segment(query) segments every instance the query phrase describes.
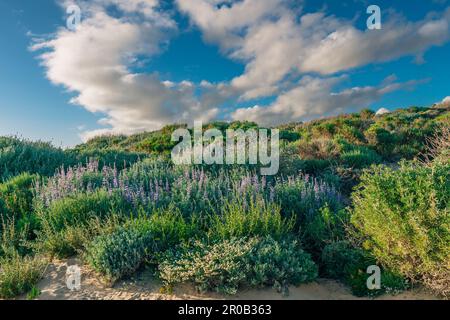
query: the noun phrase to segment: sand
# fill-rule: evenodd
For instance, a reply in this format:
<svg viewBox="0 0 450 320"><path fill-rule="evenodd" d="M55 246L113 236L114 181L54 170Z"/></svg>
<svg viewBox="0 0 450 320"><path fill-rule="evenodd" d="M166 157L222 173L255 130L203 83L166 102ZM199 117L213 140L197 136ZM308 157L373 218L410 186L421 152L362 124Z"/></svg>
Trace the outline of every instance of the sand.
<svg viewBox="0 0 450 320"><path fill-rule="evenodd" d="M117 282L113 287L101 281L99 276L76 259L72 259L65 261L55 261L49 265L42 280L37 286L41 292L36 300L176 300L180 299L187 300L206 300L210 299L237 300L243 299L248 300L338 300L361 299L352 295L348 288L333 280L321 279L309 284L289 288L289 295L285 297L273 289L269 288L261 290L245 290L234 296L224 296L216 293L200 294L195 291L193 287L187 285L176 287L172 294L164 294L160 292L162 284L149 271L138 273L135 277L122 281ZM81 266L82 276L80 290L71 291L66 286L66 274L67 266L76 265ZM415 290L402 293L395 296L389 295L381 296L376 299L408 299L423 300L436 299L435 297L419 290ZM19 299L26 299L25 295Z"/></svg>

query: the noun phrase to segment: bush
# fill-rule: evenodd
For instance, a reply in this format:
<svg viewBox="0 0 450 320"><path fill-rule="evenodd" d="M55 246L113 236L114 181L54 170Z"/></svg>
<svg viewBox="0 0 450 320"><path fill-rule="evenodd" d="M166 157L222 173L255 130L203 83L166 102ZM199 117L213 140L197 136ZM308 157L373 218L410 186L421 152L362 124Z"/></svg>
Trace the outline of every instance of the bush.
<svg viewBox="0 0 450 320"><path fill-rule="evenodd" d="M307 174L305 175L299 175L278 180L272 190L270 191L269 200L273 201L281 206L281 211L284 216L288 216L295 215L298 223L300 227L304 227L306 222L309 222L319 209L327 204L332 211L336 211L342 208L342 198L340 194L334 186L320 179L314 178Z"/></svg>
<svg viewBox="0 0 450 320"><path fill-rule="evenodd" d="M132 219L125 224L126 227L136 230L139 234L149 234L152 238L152 250L160 252L160 251L164 251L177 245L186 240L194 238L198 234L201 227L201 224L194 214L191 218L184 218L180 211L172 205L167 209L163 209L157 210L148 215L141 212L140 216L136 219Z"/></svg>
<svg viewBox="0 0 450 320"><path fill-rule="evenodd" d="M106 228L111 228L111 224L115 226L128 215L131 210L121 197L115 194L109 194L102 189L90 194L79 194L72 197L60 199L54 202L47 208L41 204L36 211L39 218L40 226L37 241L33 246L38 250L51 256L55 256L59 258L66 258L75 255L84 245L101 231L102 225Z"/></svg>
<svg viewBox="0 0 450 320"><path fill-rule="evenodd" d="M0 182L25 172L33 174L38 174L48 176L54 174L57 168L66 163L65 153L61 149L55 148L49 143L39 141L37 142L31 142L26 140L13 137L0 137Z"/></svg>
<svg viewBox="0 0 450 320"><path fill-rule="evenodd" d="M87 248L87 259L93 268L104 275L113 282L136 271L145 261L151 261L154 257L156 253L173 247L186 240L193 238L197 231L198 227L195 220L188 222L184 219L179 210L172 208L156 211L147 216L144 212L141 212L139 217L130 219L117 229L111 232L104 233L96 238Z"/></svg>
<svg viewBox="0 0 450 320"><path fill-rule="evenodd" d="M49 233L43 237L39 238L37 243L33 243L33 247L38 251L47 254L52 257L56 257L62 259L71 257L77 254L79 250L83 248L86 243L90 240L90 236L89 229L85 226L68 226L66 229Z"/></svg>
<svg viewBox="0 0 450 320"><path fill-rule="evenodd" d="M368 167L373 164L377 164L381 162L381 157L374 151L365 147L359 147L343 153L340 158L340 163L348 167L357 168L355 169Z"/></svg>
<svg viewBox="0 0 450 320"><path fill-rule="evenodd" d="M302 230L303 241L308 251L313 254L314 257L318 257L326 245L333 242L341 240L345 238L345 226L348 221L348 212L344 209L336 211L331 210L328 205L326 205L319 210L318 210L314 216L310 218L308 222L305 222Z"/></svg>
<svg viewBox="0 0 450 320"><path fill-rule="evenodd" d="M0 197L7 212L10 216L14 215L18 217L24 216L32 212L33 189L33 182L37 176L32 175L25 173L11 179L4 183L0 185Z"/></svg>
<svg viewBox="0 0 450 320"><path fill-rule="evenodd" d="M247 270L247 280L249 285L258 287L271 286L281 286L285 288L289 285L298 285L302 283L310 282L316 279L318 274L318 270L315 264L311 259L310 255L302 250L298 242L294 240L285 240L277 241L270 237L267 237L258 242L251 252L246 264Z"/></svg>
<svg viewBox="0 0 450 320"><path fill-rule="evenodd" d="M286 286L290 284L296 284L311 281L317 276L317 268L308 255L301 250L296 242L277 242L270 237L262 239L252 238L231 239L209 244L198 241L188 244L184 244L163 254L160 258L159 275L167 287L179 283L192 282L200 292L211 290L227 294L235 294L240 286L248 285L257 286L280 284Z"/></svg>
<svg viewBox="0 0 450 320"><path fill-rule="evenodd" d="M267 203L262 200L251 201L249 204L245 201L235 200L236 201L226 203L221 214L213 214L213 221L210 230L211 237L218 239L225 239L256 236L271 236L278 239L292 232L295 223L295 219L287 219L283 218L280 212L281 210L279 206L275 204Z"/></svg>
<svg viewBox="0 0 450 320"><path fill-rule="evenodd" d="M146 159L147 155L143 153L128 152L120 150L115 149L106 150L96 149L80 150L74 149L76 150L69 150L65 152L68 158L71 159L71 165L76 165L80 163L87 163L90 161L97 161L100 169L106 166L115 167L120 170L127 168L136 163L142 159Z"/></svg>
<svg viewBox="0 0 450 320"><path fill-rule="evenodd" d="M21 234L25 232L24 236L24 240L31 240L35 238L34 230L38 229L38 220L36 216L33 212L33 184L37 176L36 176L25 173L15 177L0 185L0 233L6 224L15 229L17 234Z"/></svg>
<svg viewBox="0 0 450 320"><path fill-rule="evenodd" d="M372 265L376 265L376 260L369 254L361 249L354 247L344 240L327 245L323 250L321 259L323 274L328 277L339 280L348 285L356 296L375 296L387 293L395 294L408 288L408 284L404 277L384 269L381 269L381 288L373 290L368 289L367 284L367 280L370 275L367 272L367 268Z"/></svg>
<svg viewBox="0 0 450 320"><path fill-rule="evenodd" d="M85 225L91 220L95 218L105 218L112 212L119 214L125 214L131 211L131 206L128 205L121 196L115 193L110 194L103 190L98 190L92 193L87 193L75 194L74 196L63 198L52 203L48 208L40 207L37 211L42 224L46 228L55 231L59 231L63 230L69 226L81 226Z"/></svg>
<svg viewBox="0 0 450 320"><path fill-rule="evenodd" d="M16 254L12 257L4 258L0 258L0 297L7 299L12 298L30 291L42 277L46 267L46 262L38 258L24 257Z"/></svg>
<svg viewBox="0 0 450 320"><path fill-rule="evenodd" d="M160 257L159 274L165 285L170 287L176 284L186 282L192 282L198 291L203 292L211 290L227 294L236 294L238 287L246 280L245 265L245 259L249 254L256 243L257 239L232 239L210 244L198 241L188 244L183 244L172 250L169 250Z"/></svg>
<svg viewBox="0 0 450 320"><path fill-rule="evenodd" d="M150 248L148 244L152 242L149 234L142 234L134 229L119 228L115 233L99 236L88 246L86 254L87 260L94 269L104 275L109 281L113 282L125 276L131 275L140 267L147 257Z"/></svg>
<svg viewBox="0 0 450 320"><path fill-rule="evenodd" d="M48 255L62 259L71 257L82 252L91 241L97 236L115 232L122 223L124 218L120 215L112 212L106 219L94 218L85 224L83 225L77 225L67 226L62 230L58 231L45 227L39 235L37 241L32 242L31 246L35 251L47 254Z"/></svg>
<svg viewBox="0 0 450 320"><path fill-rule="evenodd" d="M354 206L351 221L364 241L364 246L372 253L383 266L412 280L421 280L427 283L429 278L449 279L450 251L450 164L436 164L429 166L403 162L398 170L378 166L367 172L361 178L361 187L352 195Z"/></svg>
<svg viewBox="0 0 450 320"><path fill-rule="evenodd" d="M0 258L7 256L12 256L17 253L22 256L31 253L31 251L28 245L29 243L29 230L27 226L22 228L18 228L16 224L14 218L2 221L2 226L0 229Z"/></svg>
<svg viewBox="0 0 450 320"><path fill-rule="evenodd" d="M359 270L366 270L369 265L374 264L373 259L369 259L363 250L355 248L346 241L339 241L328 244L324 248L321 257L321 262L324 275L333 279L344 280L344 281L352 274L353 274Z"/></svg>

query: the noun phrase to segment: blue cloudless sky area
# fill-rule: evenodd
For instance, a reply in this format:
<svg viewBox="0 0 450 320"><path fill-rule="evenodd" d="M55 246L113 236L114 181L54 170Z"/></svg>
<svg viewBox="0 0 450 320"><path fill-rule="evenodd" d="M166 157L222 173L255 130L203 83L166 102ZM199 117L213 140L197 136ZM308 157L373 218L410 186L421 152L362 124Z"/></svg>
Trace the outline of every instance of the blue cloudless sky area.
<svg viewBox="0 0 450 320"><path fill-rule="evenodd" d="M68 102L74 94L66 91L63 87L53 85L46 77L44 69L37 58L38 53L29 51L32 35L44 36L52 34L65 25L66 18L64 10L53 0L0 0L0 135L18 135L26 138L50 141L59 146L71 146L81 142L78 134L81 126L92 130L100 126L96 123L103 115L88 112L80 106L73 105ZM450 44L429 49L424 56L425 63L417 64L412 57L403 57L397 60L385 63L373 64L346 72L350 76L346 86L375 86L394 73L398 80L404 82L415 79L430 79L416 86L414 90L408 91L399 90L385 96L370 107L374 109L385 107L392 109L414 105L425 106L435 103L450 95L449 89L450 79ZM164 51L139 68L141 72L158 72L162 79L177 82L187 80L198 83L204 79L212 82L229 81L244 72L245 65L224 56L217 46L204 42L200 31L189 23L188 19L177 13L180 31L170 42ZM376 4L383 8L392 8L400 12L412 21L421 20L426 13L434 10L442 11L449 2L440 0L376 1L371 2L354 0L344 1L316 1L310 0L305 3L304 12L315 12L322 9L328 14L355 20L355 25L362 29L366 23L367 15L365 11L369 4ZM294 2L292 10L297 10Z"/></svg>

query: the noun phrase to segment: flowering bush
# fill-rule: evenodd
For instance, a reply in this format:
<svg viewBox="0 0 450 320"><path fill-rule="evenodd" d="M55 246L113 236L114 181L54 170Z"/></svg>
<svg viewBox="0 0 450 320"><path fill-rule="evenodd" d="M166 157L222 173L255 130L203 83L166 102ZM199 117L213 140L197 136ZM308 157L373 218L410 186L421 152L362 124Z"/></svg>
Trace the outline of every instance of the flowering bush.
<svg viewBox="0 0 450 320"><path fill-rule="evenodd" d="M235 169L207 172L203 168L181 167L172 167L162 161L154 160L136 164L130 168L119 172L116 168L104 167L100 170L97 162L91 162L86 166L77 166L66 170L62 169L46 183L39 182L36 187L37 199L46 206L50 206L52 202L77 193L91 193L100 188L110 194L118 194L136 208L144 207L150 210L167 207L173 204L186 216L193 212L204 213L214 213L219 212L226 202L246 199L249 203L257 198L262 198L269 202L277 202L281 207L283 213L289 215L293 214L302 216L311 215L326 203L334 208L340 205L341 197L338 191L332 186L318 179L313 178L307 175L303 176L274 179L268 182L266 177L261 177L248 171Z"/></svg>

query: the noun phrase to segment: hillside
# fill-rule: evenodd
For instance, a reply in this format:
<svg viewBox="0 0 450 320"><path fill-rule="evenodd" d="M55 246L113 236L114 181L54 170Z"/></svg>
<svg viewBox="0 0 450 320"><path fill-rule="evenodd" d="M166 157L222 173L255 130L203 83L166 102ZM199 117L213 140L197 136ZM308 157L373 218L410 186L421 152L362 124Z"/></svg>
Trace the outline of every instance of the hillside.
<svg viewBox="0 0 450 320"><path fill-rule="evenodd" d="M151 273L150 279L140 284L145 297L170 296L180 286L188 284L201 293L217 292L224 296L234 296L252 289L271 287L286 296L291 285L293 295L303 296L305 288L315 288L331 298L322 278L338 281L348 287L355 296L374 297L417 288L417 284L428 292L448 298L450 294L449 256L450 236L450 110L448 106L435 106L431 108L409 108L378 116L369 111L308 122L279 126L281 134L280 171L276 176L262 176L252 166L220 165L175 166L167 155L172 148L171 133L177 126L168 126L159 131L128 136L106 136L93 139L72 149L62 150L44 142L34 142L12 137L0 137L0 297L11 298L25 294L34 299L43 291L69 292L58 283L49 283L48 267L55 268L54 260L79 259L83 271L88 269L91 284L98 279L111 285L147 271ZM236 129L258 128L257 124L248 122L213 122L204 128ZM367 287L368 267L379 267L381 285L377 288ZM102 295L96 285L83 293ZM152 293L147 292L146 283L152 283Z"/></svg>
<svg viewBox="0 0 450 320"><path fill-rule="evenodd" d="M371 110L364 110L359 113L334 117L302 123L285 124L275 127L281 130L281 139L288 143L303 141L312 143L318 139L330 140L331 138L344 140L349 144L373 148L380 155L386 158L404 157L411 158L423 151L424 138L432 134L436 125L450 123L450 105L425 108L413 107L406 109L401 109L385 115L377 116ZM83 144L77 146L74 150L81 151L97 149L104 150L110 149L137 152L156 153L169 152L175 144L171 142L171 134L177 127L186 127L186 125L169 125L158 131L141 133L128 136L121 135L103 136L96 137ZM258 124L249 122L214 122L206 125L205 129L213 127L223 130L230 129L240 129L257 128Z"/></svg>

